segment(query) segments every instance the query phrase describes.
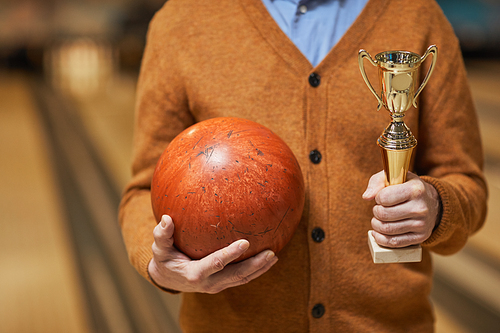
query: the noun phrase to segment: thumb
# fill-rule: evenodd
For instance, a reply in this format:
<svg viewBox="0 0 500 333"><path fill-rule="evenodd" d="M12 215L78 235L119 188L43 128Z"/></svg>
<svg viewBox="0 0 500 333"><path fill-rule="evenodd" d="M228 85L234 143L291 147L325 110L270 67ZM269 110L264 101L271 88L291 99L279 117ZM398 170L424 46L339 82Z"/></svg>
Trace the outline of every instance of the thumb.
<svg viewBox="0 0 500 333"><path fill-rule="evenodd" d="M384 188L385 188L385 173L384 171L380 171L380 172L373 175L370 179L367 188L361 197L365 200L373 200L376 196L378 192Z"/></svg>
<svg viewBox="0 0 500 333"><path fill-rule="evenodd" d="M154 228L153 233L154 240L153 247L153 253L158 260L162 261L167 259L171 254L173 247L174 240L173 239L174 228L174 224L170 216L164 214L159 224Z"/></svg>

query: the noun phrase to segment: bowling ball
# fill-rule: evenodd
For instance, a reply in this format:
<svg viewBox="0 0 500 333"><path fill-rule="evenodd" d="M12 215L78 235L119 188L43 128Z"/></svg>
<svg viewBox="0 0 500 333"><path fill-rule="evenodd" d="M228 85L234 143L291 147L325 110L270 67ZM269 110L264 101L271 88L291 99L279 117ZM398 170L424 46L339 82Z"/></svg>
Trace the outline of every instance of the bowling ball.
<svg viewBox="0 0 500 333"><path fill-rule="evenodd" d="M151 193L153 212L158 222L164 214L171 215L175 226L174 237L174 246L192 259L200 259L240 239L247 239L250 244L249 249L235 262L243 260L269 248L277 254L291 239L300 221L305 200L303 176L299 164L287 144L269 129L250 120L223 117L206 120L191 126L175 137L162 154L157 163L152 180Z"/></svg>

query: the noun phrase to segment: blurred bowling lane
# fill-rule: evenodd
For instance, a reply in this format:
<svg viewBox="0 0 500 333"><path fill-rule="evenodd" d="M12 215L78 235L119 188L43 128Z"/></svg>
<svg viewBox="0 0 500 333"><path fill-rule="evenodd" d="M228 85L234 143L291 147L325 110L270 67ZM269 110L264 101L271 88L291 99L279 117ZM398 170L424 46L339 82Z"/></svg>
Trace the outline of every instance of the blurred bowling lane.
<svg viewBox="0 0 500 333"><path fill-rule="evenodd" d="M51 157L36 107L31 98L30 87L22 76L0 75L0 253L1 272L0 277L0 332L89 332L86 309L75 255L58 195L56 176L52 168Z"/></svg>
<svg viewBox="0 0 500 333"><path fill-rule="evenodd" d="M136 79L135 75L117 74L116 65L116 53L108 43L98 42L84 38L73 40L64 41L54 45L46 51L45 63L46 77L50 83L60 94L70 98L75 104L75 108L89 138L95 147L100 159L104 162L108 171L119 192L130 178L130 157L132 142L134 103Z"/></svg>

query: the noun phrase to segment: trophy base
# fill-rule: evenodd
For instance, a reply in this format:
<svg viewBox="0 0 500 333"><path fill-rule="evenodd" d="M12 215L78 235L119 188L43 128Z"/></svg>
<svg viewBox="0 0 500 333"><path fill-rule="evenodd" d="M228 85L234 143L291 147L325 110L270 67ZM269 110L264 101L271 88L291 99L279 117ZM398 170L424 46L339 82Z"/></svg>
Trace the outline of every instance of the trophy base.
<svg viewBox="0 0 500 333"><path fill-rule="evenodd" d="M420 262L422 259L422 250L421 245L412 245L407 247L401 248L389 248L378 245L372 235L371 231L368 231L368 243L372 257L374 263L397 263Z"/></svg>

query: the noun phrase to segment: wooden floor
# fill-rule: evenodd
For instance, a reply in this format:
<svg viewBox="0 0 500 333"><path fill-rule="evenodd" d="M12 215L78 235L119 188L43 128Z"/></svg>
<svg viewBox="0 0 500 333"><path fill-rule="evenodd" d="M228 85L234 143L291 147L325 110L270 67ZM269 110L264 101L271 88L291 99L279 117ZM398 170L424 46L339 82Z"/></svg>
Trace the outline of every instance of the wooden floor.
<svg viewBox="0 0 500 333"><path fill-rule="evenodd" d="M78 255L64 211L52 154L31 91L30 80L19 74L1 74L0 79L0 265L0 332L92 332L96 330L87 292L78 261ZM465 249L453 257L435 257L436 274L445 282L435 286L455 288L471 297L480 299L480 305L500 314L500 244L497 240L500 231L500 131L500 62L468 63L471 85L479 110L487 163L486 170L490 188L490 209L486 225L477 235L473 236ZM118 75L107 88L97 94L76 97L74 101L82 125L111 179L112 184L118 192L130 177L129 169L134 97L135 77L127 75ZM470 333L482 331L463 324L444 292L438 290L433 295L437 318L436 333ZM125 328L118 323L128 314L126 309L107 318L116 318L116 326L108 325L106 332L143 332L162 331L151 328L144 329L141 323ZM107 309L120 306L120 297L114 296L112 287L105 287L111 281L102 275L101 291L109 295L101 302L109 303ZM175 317L179 306L179 297L161 294L162 305ZM134 295L132 303L142 304L141 295ZM490 328L481 332L493 332L495 328ZM178 331L175 325L168 332Z"/></svg>

